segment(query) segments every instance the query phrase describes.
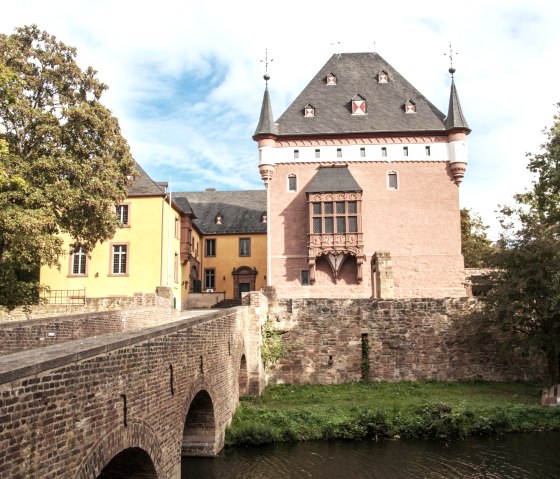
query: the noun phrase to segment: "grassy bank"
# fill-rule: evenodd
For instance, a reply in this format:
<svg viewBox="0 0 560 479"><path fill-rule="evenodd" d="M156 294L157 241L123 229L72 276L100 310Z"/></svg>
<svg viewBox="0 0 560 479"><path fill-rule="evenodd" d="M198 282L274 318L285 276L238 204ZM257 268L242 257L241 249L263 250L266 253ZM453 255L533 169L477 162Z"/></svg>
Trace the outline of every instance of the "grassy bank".
<svg viewBox="0 0 560 479"><path fill-rule="evenodd" d="M353 439L379 439L387 437L445 439L460 438L473 435L515 432L560 430L560 408L545 408L540 406L541 385L535 383L459 382L429 382L376 383L370 382L336 385L298 386L280 385L267 387L260 398L243 398L226 435L226 445L251 445L309 440Z"/></svg>

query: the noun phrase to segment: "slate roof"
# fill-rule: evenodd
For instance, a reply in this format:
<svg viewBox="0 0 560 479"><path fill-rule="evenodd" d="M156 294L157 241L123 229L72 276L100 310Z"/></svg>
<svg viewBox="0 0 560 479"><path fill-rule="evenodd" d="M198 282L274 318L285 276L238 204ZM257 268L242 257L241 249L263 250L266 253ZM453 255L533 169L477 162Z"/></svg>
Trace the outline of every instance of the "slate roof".
<svg viewBox="0 0 560 479"><path fill-rule="evenodd" d="M296 136L304 135L353 134L380 132L402 132L445 131L445 115L439 110L386 61L376 53L343 53L333 55L276 122L279 135ZM351 115L351 100L357 93L367 100L367 115ZM409 98L416 103L416 113L405 114L404 105ZM315 117L304 117L303 109L308 102L315 107ZM377 76L381 71L387 72L390 80L386 83L378 83ZM337 84L333 86L326 84L326 77L332 72L337 76Z"/></svg>
<svg viewBox="0 0 560 479"><path fill-rule="evenodd" d="M455 86L454 79L452 81L449 104L448 110L448 114L445 120L445 125L448 130L459 128L470 130L467 123L462 111L457 91Z"/></svg>
<svg viewBox="0 0 560 479"><path fill-rule="evenodd" d="M180 209L181 213L188 215L192 217L196 218L196 215L194 215L194 212L187 198L183 196L179 196L175 193L176 194L172 194L172 200L175 205ZM179 195L181 194L180 192Z"/></svg>
<svg viewBox="0 0 560 479"><path fill-rule="evenodd" d="M264 93L259 122L255 131L254 136L264 134L278 134L278 128L274 121L272 111L269 93L267 85Z"/></svg>
<svg viewBox="0 0 560 479"><path fill-rule="evenodd" d="M148 175L137 162L136 164L137 173L134 176L133 183L128 189L128 197L157 196L164 196L164 191Z"/></svg>
<svg viewBox="0 0 560 479"><path fill-rule="evenodd" d="M262 214L266 212L266 190L221 191L209 190L202 192L183 192L173 193L174 201L179 203L183 198L187 200L195 216L194 223L201 232L206 235L219 234L241 234L266 233L266 223L261 222ZM222 214L222 224L215 224L217 214Z"/></svg>
<svg viewBox="0 0 560 479"><path fill-rule="evenodd" d="M348 169L347 165L334 165L332 166L320 166L308 189L306 191L307 193L330 192L359 192L363 191L362 189Z"/></svg>

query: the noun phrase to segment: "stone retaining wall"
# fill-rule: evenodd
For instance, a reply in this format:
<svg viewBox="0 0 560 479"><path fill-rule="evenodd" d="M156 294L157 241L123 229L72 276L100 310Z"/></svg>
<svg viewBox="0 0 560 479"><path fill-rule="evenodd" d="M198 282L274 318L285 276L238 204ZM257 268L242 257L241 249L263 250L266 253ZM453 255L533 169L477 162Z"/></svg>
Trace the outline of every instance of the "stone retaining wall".
<svg viewBox="0 0 560 479"><path fill-rule="evenodd" d="M289 351L282 360L268 369L268 378L270 383L312 383L316 384L348 382L362 379L364 353L369 379L390 381L407 380L448 380L469 379L508 380L540 377L544 369L536 359L522 356L520 352L512 352L509 358L501 358L496 354L497 344L487 345L473 343L464 325L466 318L476 309L476 300L471 298L444 299L366 300L301 299L297 300L278 299L276 308L269 311L276 328L287 332L282 336Z"/></svg>

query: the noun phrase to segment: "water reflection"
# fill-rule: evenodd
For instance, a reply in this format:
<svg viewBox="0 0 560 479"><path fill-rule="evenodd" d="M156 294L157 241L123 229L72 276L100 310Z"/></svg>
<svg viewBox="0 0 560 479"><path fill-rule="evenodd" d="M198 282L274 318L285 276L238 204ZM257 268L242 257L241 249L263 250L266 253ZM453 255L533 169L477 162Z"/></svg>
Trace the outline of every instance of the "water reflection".
<svg viewBox="0 0 560 479"><path fill-rule="evenodd" d="M420 441L344 442L317 442L279 445L254 448L238 448L226 449L219 457L211 459L183 458L181 477L191 479L212 479L216 478L249 479L287 478L342 479L366 478L377 479L409 479L413 478L436 479L472 479L476 478L501 479L539 479L560 477L560 456L559 451L560 433L533 433L493 437L473 438L463 441L447 443Z"/></svg>

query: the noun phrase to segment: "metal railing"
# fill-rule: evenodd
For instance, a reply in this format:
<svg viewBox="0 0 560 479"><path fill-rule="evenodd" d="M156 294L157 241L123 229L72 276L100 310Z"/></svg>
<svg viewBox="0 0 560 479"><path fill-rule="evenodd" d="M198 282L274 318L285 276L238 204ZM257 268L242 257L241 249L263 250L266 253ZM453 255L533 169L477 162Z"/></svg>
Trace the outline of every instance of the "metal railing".
<svg viewBox="0 0 560 479"><path fill-rule="evenodd" d="M81 289L71 290L52 290L46 291L43 295L46 304L61 305L81 305L85 304L85 288Z"/></svg>

